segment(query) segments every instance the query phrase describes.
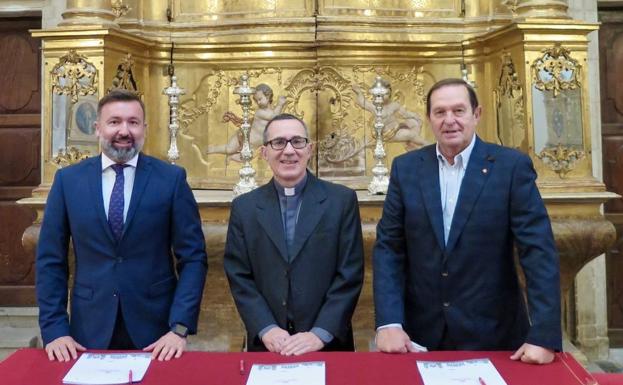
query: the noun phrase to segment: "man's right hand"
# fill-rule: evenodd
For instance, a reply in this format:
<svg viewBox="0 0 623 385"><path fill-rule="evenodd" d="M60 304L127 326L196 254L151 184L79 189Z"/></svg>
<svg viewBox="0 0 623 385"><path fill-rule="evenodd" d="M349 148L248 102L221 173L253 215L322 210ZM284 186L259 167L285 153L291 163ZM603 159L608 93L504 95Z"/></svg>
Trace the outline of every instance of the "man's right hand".
<svg viewBox="0 0 623 385"><path fill-rule="evenodd" d="M47 354L50 361L52 361L56 359L61 362L68 361L71 359L77 359L77 351L84 351L87 349L81 345L77 342L70 336L62 336L52 341L45 346L45 350Z"/></svg>
<svg viewBox="0 0 623 385"><path fill-rule="evenodd" d="M285 345L286 342L290 337L289 333L285 330L281 328L277 327L273 327L262 336L262 341L265 346L270 352L281 353L281 351Z"/></svg>
<svg viewBox="0 0 623 385"><path fill-rule="evenodd" d="M401 327L386 327L377 331L376 338L376 346L379 351L387 353L404 353L417 351L414 346L413 346L409 337Z"/></svg>

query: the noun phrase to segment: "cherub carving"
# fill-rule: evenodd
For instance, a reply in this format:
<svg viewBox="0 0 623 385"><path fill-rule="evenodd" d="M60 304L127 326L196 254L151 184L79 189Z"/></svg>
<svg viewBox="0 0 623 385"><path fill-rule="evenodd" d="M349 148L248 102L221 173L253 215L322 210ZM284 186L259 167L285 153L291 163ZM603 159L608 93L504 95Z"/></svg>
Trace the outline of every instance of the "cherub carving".
<svg viewBox="0 0 623 385"><path fill-rule="evenodd" d="M384 96L383 102L382 119L384 124L383 135L383 139L387 142L400 142L405 144L405 149L410 150L419 148L429 143L421 136L422 120L417 113L408 110L397 101L392 101L392 90L389 82L382 80L383 85L390 91ZM353 83L352 88L356 95L356 101L359 106L376 116L376 108L372 102L366 99L363 91L359 85ZM369 143L366 145L373 145L373 143Z"/></svg>
<svg viewBox="0 0 623 385"><path fill-rule="evenodd" d="M251 148L253 152L263 144L263 135L264 129L269 120L281 113L286 103L286 97L280 96L276 105L272 108L273 98L273 91L269 85L263 83L256 85L253 97L257 107L251 121L251 126L249 132L249 140ZM227 144L208 146L207 154L223 154L228 155L228 159L239 162L241 162L240 152L242 148L243 133L239 131L236 134L231 136ZM229 110L223 116L223 122L231 122L239 128L242 123L242 119Z"/></svg>

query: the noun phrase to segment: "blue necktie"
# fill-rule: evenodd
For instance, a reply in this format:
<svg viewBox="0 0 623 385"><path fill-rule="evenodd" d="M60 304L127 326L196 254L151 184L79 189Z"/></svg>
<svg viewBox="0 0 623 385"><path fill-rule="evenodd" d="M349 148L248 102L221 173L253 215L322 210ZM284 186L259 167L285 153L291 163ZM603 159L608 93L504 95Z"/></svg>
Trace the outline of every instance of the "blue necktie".
<svg viewBox="0 0 623 385"><path fill-rule="evenodd" d="M119 241L123 231L124 221L123 217L124 207L124 168L128 166L124 164L115 164L111 166L116 173L116 177L110 198L108 214L108 221L112 232L116 240Z"/></svg>

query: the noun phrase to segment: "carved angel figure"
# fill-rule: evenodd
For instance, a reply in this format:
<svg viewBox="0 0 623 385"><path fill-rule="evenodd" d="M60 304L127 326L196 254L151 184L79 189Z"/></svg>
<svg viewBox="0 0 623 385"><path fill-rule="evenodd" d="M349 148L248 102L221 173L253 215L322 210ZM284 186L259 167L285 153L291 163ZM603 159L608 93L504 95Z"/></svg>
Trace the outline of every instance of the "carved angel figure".
<svg viewBox="0 0 623 385"><path fill-rule="evenodd" d="M257 85L253 97L257 107L251 121L251 126L249 132L249 139L251 148L253 152L263 144L263 133L268 121L281 112L286 103L286 97L280 96L276 105L272 108L273 98L273 91L269 85L261 83ZM243 138L242 132L238 130L236 134L231 136L226 144L208 146L207 154L227 154L228 158L234 161L241 162L240 152L243 144L242 142ZM223 116L223 122L231 122L239 128L243 120L231 111L227 111Z"/></svg>
<svg viewBox="0 0 623 385"><path fill-rule="evenodd" d="M387 142L401 142L405 144L405 149L410 150L419 148L429 143L421 136L422 120L417 113L408 110L398 102L391 99L392 93L391 85L387 81L383 80L383 84L389 91L384 97L383 102L382 117L384 125L383 134L383 140ZM376 116L376 109L374 105L371 101L366 99L363 91L359 85L353 83L352 88L356 95L356 102L362 108L370 112ZM367 146L375 145L371 141ZM376 138L374 131L373 138Z"/></svg>

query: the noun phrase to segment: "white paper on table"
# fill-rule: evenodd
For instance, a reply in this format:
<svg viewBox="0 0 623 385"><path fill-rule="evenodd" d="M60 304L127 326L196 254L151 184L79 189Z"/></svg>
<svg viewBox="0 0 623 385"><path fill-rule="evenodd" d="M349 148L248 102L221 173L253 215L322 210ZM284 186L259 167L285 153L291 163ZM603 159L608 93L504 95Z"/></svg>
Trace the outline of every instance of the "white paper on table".
<svg viewBox="0 0 623 385"><path fill-rule="evenodd" d="M423 381L424 385L507 385L491 361L487 358L456 361L417 361L417 366Z"/></svg>
<svg viewBox="0 0 623 385"><path fill-rule="evenodd" d="M302 362L279 364L253 364L246 385L276 385L280 384L297 385L325 385L325 362L321 361L313 362Z"/></svg>
<svg viewBox="0 0 623 385"><path fill-rule="evenodd" d="M132 381L137 382L141 381L151 361L151 353L83 353L62 380L64 384L101 385L128 384L130 371L132 371Z"/></svg>

